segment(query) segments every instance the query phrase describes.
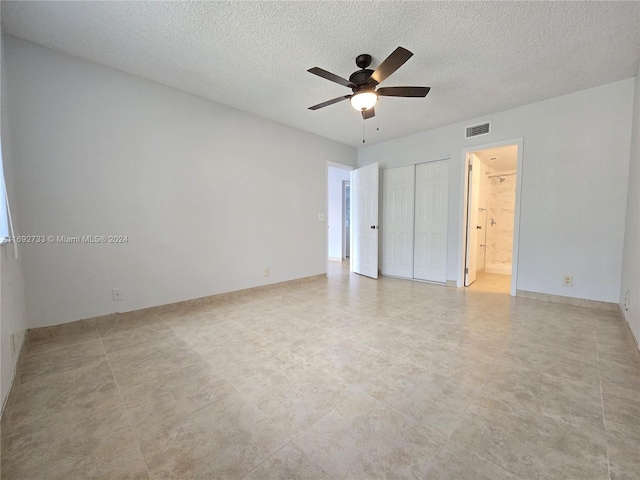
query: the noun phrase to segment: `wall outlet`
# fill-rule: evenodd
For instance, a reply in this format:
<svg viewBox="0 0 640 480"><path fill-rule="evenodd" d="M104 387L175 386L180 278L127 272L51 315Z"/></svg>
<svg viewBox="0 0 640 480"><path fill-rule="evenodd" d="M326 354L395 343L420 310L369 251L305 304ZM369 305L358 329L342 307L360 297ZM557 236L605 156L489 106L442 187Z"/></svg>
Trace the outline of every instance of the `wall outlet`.
<svg viewBox="0 0 640 480"><path fill-rule="evenodd" d="M10 335L10 349L11 357L14 357L16 354L15 335L15 334L13 331Z"/></svg>
<svg viewBox="0 0 640 480"><path fill-rule="evenodd" d="M324 221L325 219L325 214L323 213L319 213L318 216L318 220L320 221Z"/></svg>
<svg viewBox="0 0 640 480"><path fill-rule="evenodd" d="M270 271L269 267L264 267L263 272L263 274L265 277L270 275Z"/></svg>
<svg viewBox="0 0 640 480"><path fill-rule="evenodd" d="M625 311L628 311L629 309L630 291L628 290L625 291L624 302L624 307Z"/></svg>
<svg viewBox="0 0 640 480"><path fill-rule="evenodd" d="M573 276L569 275L564 275L563 278L563 285L566 286L573 286Z"/></svg>
<svg viewBox="0 0 640 480"><path fill-rule="evenodd" d="M123 300L123 296L122 289L120 288L115 288L112 290L113 300L114 301L119 301Z"/></svg>

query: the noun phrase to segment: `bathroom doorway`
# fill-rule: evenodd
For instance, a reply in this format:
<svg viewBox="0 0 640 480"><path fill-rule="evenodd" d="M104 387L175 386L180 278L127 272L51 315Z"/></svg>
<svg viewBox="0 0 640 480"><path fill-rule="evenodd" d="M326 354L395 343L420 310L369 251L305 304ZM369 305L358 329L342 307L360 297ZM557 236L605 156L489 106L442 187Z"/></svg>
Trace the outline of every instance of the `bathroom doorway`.
<svg viewBox="0 0 640 480"><path fill-rule="evenodd" d="M516 199L518 187L518 144L512 144L467 152L467 158L469 166L467 200L467 230L464 281L465 287L474 290L502 293L515 295L515 282L511 282L514 272L514 234L517 220Z"/></svg>
<svg viewBox="0 0 640 480"><path fill-rule="evenodd" d="M343 192L343 220L342 224L343 230L343 243L342 241L343 249L343 259L350 259L350 245L351 241L350 234L350 220L351 216L350 211L350 180L343 180L342 184Z"/></svg>

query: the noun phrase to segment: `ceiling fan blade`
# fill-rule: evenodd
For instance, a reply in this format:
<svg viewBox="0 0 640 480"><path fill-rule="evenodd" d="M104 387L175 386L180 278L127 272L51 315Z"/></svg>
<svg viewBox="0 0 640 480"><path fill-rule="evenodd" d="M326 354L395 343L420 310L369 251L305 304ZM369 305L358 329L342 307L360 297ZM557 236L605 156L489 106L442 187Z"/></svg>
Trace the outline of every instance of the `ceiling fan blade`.
<svg viewBox="0 0 640 480"><path fill-rule="evenodd" d="M308 72L329 80L349 88L355 87L355 85L343 78L339 76L318 67L314 67L310 69L309 68Z"/></svg>
<svg viewBox="0 0 640 480"><path fill-rule="evenodd" d="M375 116L375 109L376 108L372 107L370 109L362 111L362 116L364 120L371 118Z"/></svg>
<svg viewBox="0 0 640 480"><path fill-rule="evenodd" d="M392 74L410 58L414 54L402 47L399 47L381 63L371 76L370 79L371 80L378 84L382 82Z"/></svg>
<svg viewBox="0 0 640 480"><path fill-rule="evenodd" d="M377 90L376 93L381 96L404 97L424 97L430 92L430 87L402 86L398 87L382 87Z"/></svg>
<svg viewBox="0 0 640 480"><path fill-rule="evenodd" d="M314 110L315 110L331 105L347 99L351 98L352 95L346 95L344 96L338 97L310 107L307 109Z"/></svg>

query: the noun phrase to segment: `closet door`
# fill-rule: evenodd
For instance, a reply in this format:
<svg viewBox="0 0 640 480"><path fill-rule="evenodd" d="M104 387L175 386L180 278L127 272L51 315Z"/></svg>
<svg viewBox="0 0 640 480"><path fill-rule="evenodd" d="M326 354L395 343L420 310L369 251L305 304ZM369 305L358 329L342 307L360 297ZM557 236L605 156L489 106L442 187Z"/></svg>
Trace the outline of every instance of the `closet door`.
<svg viewBox="0 0 640 480"><path fill-rule="evenodd" d="M414 278L442 283L446 283L447 232L448 216L448 185L449 159L415 165L415 207Z"/></svg>
<svg viewBox="0 0 640 480"><path fill-rule="evenodd" d="M382 211L382 262L381 269L383 275L409 278L413 278L413 240L414 208L415 165L388 169L383 171L382 186L383 190L382 195L383 200Z"/></svg>

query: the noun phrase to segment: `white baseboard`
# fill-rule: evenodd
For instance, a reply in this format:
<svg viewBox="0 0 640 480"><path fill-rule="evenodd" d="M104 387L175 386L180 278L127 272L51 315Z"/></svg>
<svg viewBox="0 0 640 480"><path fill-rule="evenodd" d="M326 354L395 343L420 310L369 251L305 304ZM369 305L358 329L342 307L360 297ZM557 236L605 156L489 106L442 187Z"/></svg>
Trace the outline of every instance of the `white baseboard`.
<svg viewBox="0 0 640 480"><path fill-rule="evenodd" d="M484 269L486 273L499 274L507 275L511 275L512 269L512 265L494 264L492 265L486 265Z"/></svg>
<svg viewBox="0 0 640 480"><path fill-rule="evenodd" d="M613 312L617 312L620 306L616 303L600 301L571 297L520 290L517 290L516 295L518 297L526 298L548 302L595 309Z"/></svg>
<svg viewBox="0 0 640 480"><path fill-rule="evenodd" d="M618 304L618 313L622 322L625 324L627 337L630 342L635 345L639 363L640 361L640 344L639 340L635 335L629 323L626 319L624 313L623 307Z"/></svg>

